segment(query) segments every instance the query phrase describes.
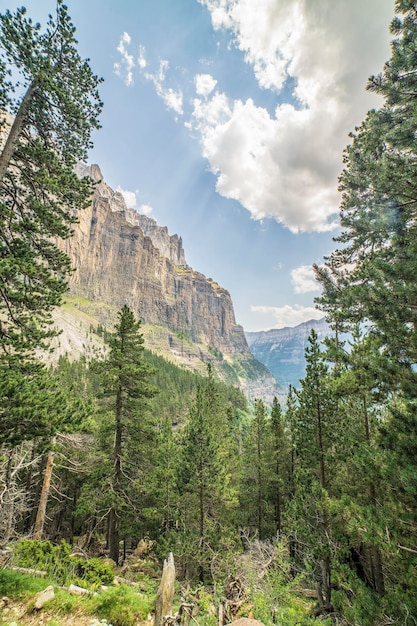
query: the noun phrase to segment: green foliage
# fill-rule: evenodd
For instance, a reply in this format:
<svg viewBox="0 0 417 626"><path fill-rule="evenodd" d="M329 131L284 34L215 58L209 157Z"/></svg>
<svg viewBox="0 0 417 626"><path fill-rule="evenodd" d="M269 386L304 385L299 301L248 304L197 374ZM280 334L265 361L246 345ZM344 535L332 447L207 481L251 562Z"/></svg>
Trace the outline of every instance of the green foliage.
<svg viewBox="0 0 417 626"><path fill-rule="evenodd" d="M155 421L147 410L145 399L153 397L158 390L149 382L153 370L143 359L143 336L140 330L141 324L128 306L124 305L118 314L118 322L109 338L110 351L106 359L94 363L93 368L100 378L100 396L102 406L108 415L112 415L111 433L113 439L104 438L105 452L113 468L111 475L107 477L109 488L109 555L117 564L119 556L120 530L122 526L122 517L125 522L129 515L135 518L138 508L134 504L139 498L138 490L133 487L138 486L151 445L155 437Z"/></svg>
<svg viewBox="0 0 417 626"><path fill-rule="evenodd" d="M47 404L52 392L49 387L45 396L45 368L38 363L37 351L48 348L50 339L56 332L52 326L51 311L60 304L67 287L67 277L71 269L69 259L56 243L69 237L78 211L86 206L91 195L93 181L78 178L74 170L76 162L85 157L87 149L91 146L90 134L97 127L101 104L97 91L99 80L92 72L87 62L81 59L76 50L75 31L62 0L57 1L55 20L51 15L44 32L26 16L26 8L17 9L14 14L7 10L0 15L0 93L1 111L0 124L5 137L0 154L0 281L2 286L0 298L0 385L2 432L1 442L15 444L38 435L43 437L50 430L46 414L55 415L54 405ZM6 112L13 118L8 120Z"/></svg>
<svg viewBox="0 0 417 626"><path fill-rule="evenodd" d="M276 624L284 626L308 626L317 622L311 615L312 604L299 595L299 589L303 584L304 580L302 575L295 576L289 556L289 542L286 537L277 542L266 541L260 542L256 540L249 542L247 551L238 560L239 579L246 581L245 588L247 595L247 603L242 608L242 616L250 613L258 620L269 626Z"/></svg>
<svg viewBox="0 0 417 626"><path fill-rule="evenodd" d="M187 563L186 569L192 570L194 576L198 575L201 581L206 577L210 577L210 562L219 545L227 534L233 519L237 504L236 487L233 481L232 456L234 451L234 427L227 400L223 392L225 387L216 383L212 369L209 364L207 378L198 385L196 399L182 432L180 441L181 449L177 468L178 474L179 504L177 528L182 530L175 535L182 545L181 552ZM236 474L236 458L234 471Z"/></svg>
<svg viewBox="0 0 417 626"><path fill-rule="evenodd" d="M7 596L13 598L20 598L27 597L44 590L49 583L48 581L43 578L38 578L6 569L0 569L0 592L2 596Z"/></svg>
<svg viewBox="0 0 417 626"><path fill-rule="evenodd" d="M70 615L75 612L79 609L83 602L83 598L70 593L67 589L58 587L54 587L54 597L48 604L48 608L52 611L58 615Z"/></svg>
<svg viewBox="0 0 417 626"><path fill-rule="evenodd" d="M110 588L96 596L89 599L88 604L90 612L108 620L114 626L133 626L140 621L144 621L153 608L154 599L140 594L135 590L125 585L121 585L114 588Z"/></svg>
<svg viewBox="0 0 417 626"><path fill-rule="evenodd" d="M54 545L49 541L27 540L22 540L16 544L14 552L14 558L18 566L23 567L45 570L50 578L62 584L73 578L74 574L74 564L69 557L71 551L71 547L67 542L63 541L59 545Z"/></svg>
<svg viewBox="0 0 417 626"><path fill-rule="evenodd" d="M71 556L71 546L64 541L57 545L53 545L50 541L22 540L15 545L14 558L17 566L41 570L45 570L50 578L62 584L68 584L72 582L89 588L93 588L113 582L115 571L114 566L98 558L86 559Z"/></svg>
<svg viewBox="0 0 417 626"><path fill-rule="evenodd" d="M115 575L115 566L107 561L105 563L102 559L96 558L85 559L79 558L73 559L75 563L75 574L80 578L82 585L89 587L98 587L102 585L107 585L113 582Z"/></svg>
<svg viewBox="0 0 417 626"><path fill-rule="evenodd" d="M334 573L334 582L337 590L334 593L332 598L335 610L340 614L343 615L348 622L354 624L361 624L361 626L373 626L380 623L383 619L383 604L380 596L369 588L355 575L349 567L338 564Z"/></svg>

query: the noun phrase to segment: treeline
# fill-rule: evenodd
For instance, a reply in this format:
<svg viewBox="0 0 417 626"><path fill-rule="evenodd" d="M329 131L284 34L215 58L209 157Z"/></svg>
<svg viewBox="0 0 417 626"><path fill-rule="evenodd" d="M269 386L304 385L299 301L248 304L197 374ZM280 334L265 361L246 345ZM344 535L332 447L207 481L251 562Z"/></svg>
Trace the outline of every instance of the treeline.
<svg viewBox="0 0 417 626"><path fill-rule="evenodd" d="M2 444L1 470L3 493L0 526L2 545L25 536L77 543L93 554L109 554L117 563L144 538L154 541L155 553L161 557L173 550L180 577L204 583L224 582L233 571L234 558L260 540L285 556L286 583L295 579L316 590L320 613L342 616L365 625L383 623L383 614L399 619L416 614L415 485L415 430L406 431L413 414L403 392L384 396L376 376L386 359L369 336L351 335L348 350L331 338L325 350L312 330L306 352L307 368L299 390L290 389L285 409L275 400L270 409L259 399L250 411L241 393L217 381L210 365L204 377L188 372L144 350L140 326L127 306L122 308L114 332L109 335L109 354L103 361L69 361L64 357L50 374L54 403L59 389L61 406L54 404L55 415L47 435Z"/></svg>

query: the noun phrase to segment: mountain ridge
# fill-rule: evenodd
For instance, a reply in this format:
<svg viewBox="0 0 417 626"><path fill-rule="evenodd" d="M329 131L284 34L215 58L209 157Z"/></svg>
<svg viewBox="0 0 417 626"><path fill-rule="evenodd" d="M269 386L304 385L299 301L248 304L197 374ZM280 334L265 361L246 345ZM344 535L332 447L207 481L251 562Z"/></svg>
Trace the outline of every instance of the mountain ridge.
<svg viewBox="0 0 417 626"><path fill-rule="evenodd" d="M300 386L300 380L305 376L305 359L304 354L311 328L316 331L320 341L330 334L330 328L324 317L318 320L314 319L301 323L294 327L286 327L279 329L272 329L265 331L246 331L245 335L249 348L253 355L271 371L280 386L285 389L290 385L296 388Z"/></svg>

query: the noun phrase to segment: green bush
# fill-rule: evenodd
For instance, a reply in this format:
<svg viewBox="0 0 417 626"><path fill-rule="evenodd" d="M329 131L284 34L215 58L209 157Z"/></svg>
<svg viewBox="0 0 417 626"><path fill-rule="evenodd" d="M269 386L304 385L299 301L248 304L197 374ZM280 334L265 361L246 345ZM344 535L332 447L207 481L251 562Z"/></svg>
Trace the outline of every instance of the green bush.
<svg viewBox="0 0 417 626"><path fill-rule="evenodd" d="M17 543L14 550L14 561L17 566L24 567L46 571L48 576L60 584L65 583L73 577L74 573L74 565L69 557L71 551L71 547L67 542L63 541L56 546L49 541L42 541L26 539Z"/></svg>
<svg viewBox="0 0 417 626"><path fill-rule="evenodd" d="M154 599L140 594L135 590L125 585L120 585L119 587L110 588L88 600L90 612L97 615L101 618L105 618L115 626L134 626L137 622L146 620L149 613L153 608Z"/></svg>
<svg viewBox="0 0 417 626"><path fill-rule="evenodd" d="M17 566L41 570L45 570L50 578L60 584L66 584L73 583L92 588L112 583L115 573L115 567L99 558L85 559L70 556L72 548L67 542L63 541L59 545L54 545L49 541L23 540L16 544L14 552L14 561Z"/></svg>
<svg viewBox="0 0 417 626"><path fill-rule="evenodd" d="M338 587L332 594L332 603L336 612L350 623L357 624L361 624L361 626L373 626L381 621L382 617L381 608L381 597L365 585L352 571L347 565L340 565L334 569L333 574L334 584Z"/></svg>
<svg viewBox="0 0 417 626"><path fill-rule="evenodd" d="M110 584L112 583L115 576L115 566L98 558L84 559L77 558L73 559L76 565L76 572L80 579L86 584L90 586L98 586Z"/></svg>

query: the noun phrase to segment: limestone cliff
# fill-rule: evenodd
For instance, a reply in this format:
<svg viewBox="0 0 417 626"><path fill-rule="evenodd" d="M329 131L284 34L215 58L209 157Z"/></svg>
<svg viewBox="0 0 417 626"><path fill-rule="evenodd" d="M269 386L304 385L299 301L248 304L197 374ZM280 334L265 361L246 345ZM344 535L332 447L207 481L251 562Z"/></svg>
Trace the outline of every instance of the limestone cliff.
<svg viewBox="0 0 417 626"><path fill-rule="evenodd" d="M118 308L127 303L144 324L159 325L190 338L192 342L204 344L208 349L226 356L250 355L242 327L236 324L232 301L229 293L215 282L187 266L181 240L177 235L169 236L167 229L159 227L155 221L127 208L123 196L113 190L104 182L98 166L94 165L89 168L79 167L79 175L89 175L98 182L90 207L79 213L79 224L75 226L72 238L65 242L65 249L72 261L75 270L70 281L70 293L95 302L101 302Z"/></svg>

